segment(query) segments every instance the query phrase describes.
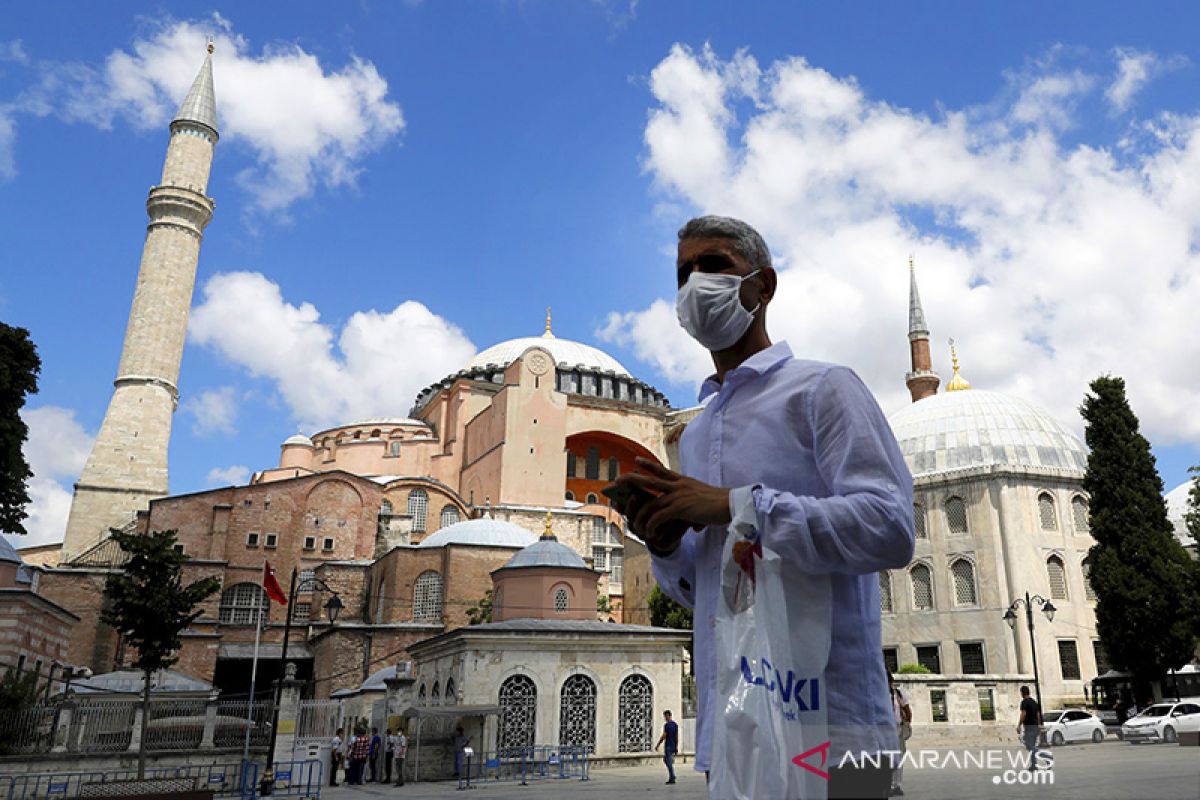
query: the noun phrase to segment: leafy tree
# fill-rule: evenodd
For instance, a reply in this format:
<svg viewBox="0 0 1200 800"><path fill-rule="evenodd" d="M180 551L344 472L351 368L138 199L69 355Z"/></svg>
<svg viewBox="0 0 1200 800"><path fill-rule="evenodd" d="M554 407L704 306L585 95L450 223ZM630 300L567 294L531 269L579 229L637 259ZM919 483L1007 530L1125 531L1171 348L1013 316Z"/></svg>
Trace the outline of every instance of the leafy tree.
<svg viewBox="0 0 1200 800"><path fill-rule="evenodd" d="M137 651L132 665L143 673L142 709L144 721L149 719L150 686L153 673L171 666L178 660L177 652L181 645L181 634L202 612L197 606L220 588L220 580L212 576L184 586L182 579L183 566L187 559L185 553L175 550L176 536L173 530L142 534L111 529L110 536L130 558L121 571L108 576L104 593L110 604L100 618L119 632ZM144 734L138 757L138 778L145 777L145 738Z"/></svg>
<svg viewBox="0 0 1200 800"><path fill-rule="evenodd" d="M664 593L656 584L652 589L648 598L651 625L655 626L685 630L693 630L693 610L681 605Z"/></svg>
<svg viewBox="0 0 1200 800"><path fill-rule="evenodd" d="M1137 682L1161 680L1168 671L1190 661L1200 625L1200 588L1196 581L1194 564L1174 536L1163 495L1163 486L1148 442L1139 432L1138 420L1128 403L1122 378L1103 376L1093 381L1081 408L1090 454L1083 484L1090 497L1090 528L1095 542L1085 559L1096 598L1097 631L1114 665L1132 672Z"/></svg>
<svg viewBox="0 0 1200 800"><path fill-rule="evenodd" d="M19 415L27 396L36 393L38 388L37 379L41 364L36 348L25 329L0 323L0 532L25 534L24 521L28 515L25 509L30 500L26 484L32 473L24 456L22 447L28 436L28 427Z"/></svg>
<svg viewBox="0 0 1200 800"><path fill-rule="evenodd" d="M1192 484L1189 490L1187 503L1184 517L1186 529L1199 547L1200 545L1200 465L1196 465L1189 468L1189 473L1193 474Z"/></svg>
<svg viewBox="0 0 1200 800"><path fill-rule="evenodd" d="M9 752L19 729L18 724L9 724L11 720L36 704L38 674L34 671L18 671L9 666L0 680L0 754Z"/></svg>
<svg viewBox="0 0 1200 800"><path fill-rule="evenodd" d="M917 663L905 663L907 664L900 665L897 671L898 674L931 674L931 670L924 665Z"/></svg>
<svg viewBox="0 0 1200 800"><path fill-rule="evenodd" d="M491 622L493 613L493 590L489 589L481 599L474 605L467 609L468 625L477 625Z"/></svg>

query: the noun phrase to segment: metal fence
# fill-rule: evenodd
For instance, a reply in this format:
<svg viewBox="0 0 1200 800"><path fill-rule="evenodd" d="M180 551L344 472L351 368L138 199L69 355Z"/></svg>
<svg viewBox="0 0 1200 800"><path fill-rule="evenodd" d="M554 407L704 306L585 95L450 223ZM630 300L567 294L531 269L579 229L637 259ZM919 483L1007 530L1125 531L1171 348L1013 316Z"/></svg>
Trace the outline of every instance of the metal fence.
<svg viewBox="0 0 1200 800"><path fill-rule="evenodd" d="M56 716L55 706L39 705L17 711L0 711L0 754L37 754L49 752L53 745Z"/></svg>
<svg viewBox="0 0 1200 800"><path fill-rule="evenodd" d="M501 752L474 752L470 755L465 755L460 771L458 788L468 788L476 784L500 782L519 782L524 785L531 781L550 779L577 779L583 781L590 780L588 750L584 747L556 746L535 746L526 748L507 748Z"/></svg>
<svg viewBox="0 0 1200 800"><path fill-rule="evenodd" d="M250 729L250 747L266 747L269 743L273 707L271 701L259 701L249 706L250 714L247 718L248 704L244 701L222 701L217 704L217 714L214 727L213 742L214 746L220 748L239 747L244 744L247 729Z"/></svg>
<svg viewBox="0 0 1200 800"><path fill-rule="evenodd" d="M296 739L332 739L341 722L342 714L342 701L334 700L306 700L299 703L299 717L296 734Z"/></svg>
<svg viewBox="0 0 1200 800"><path fill-rule="evenodd" d="M149 706L148 717L144 725L142 735L147 751L182 751L198 749L202 744L206 722L206 701L202 699L151 701Z"/></svg>
<svg viewBox="0 0 1200 800"><path fill-rule="evenodd" d="M120 752L128 749L131 742L136 711L139 701L122 699L118 700L89 700L81 702L73 713L73 727L79 753L92 753Z"/></svg>
<svg viewBox="0 0 1200 800"><path fill-rule="evenodd" d="M223 764L147 769L143 780L137 780L135 770L122 770L0 776L0 800L70 800L74 798L107 797L127 794L166 793L208 788L218 797L237 797L243 800L254 800L260 796L261 765L253 762L239 762ZM316 760L277 762L274 769L275 780L272 797L319 798L323 784L323 765Z"/></svg>

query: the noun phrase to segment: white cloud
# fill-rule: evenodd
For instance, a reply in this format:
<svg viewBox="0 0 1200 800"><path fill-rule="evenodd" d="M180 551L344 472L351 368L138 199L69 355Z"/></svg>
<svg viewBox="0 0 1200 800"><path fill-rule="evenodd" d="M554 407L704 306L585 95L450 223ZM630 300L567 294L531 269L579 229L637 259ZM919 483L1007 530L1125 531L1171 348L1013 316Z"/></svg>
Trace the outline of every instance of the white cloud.
<svg viewBox="0 0 1200 800"><path fill-rule="evenodd" d="M216 433L224 433L231 434L236 432L236 421L238 413L238 400L236 388L227 386L212 390L204 390L197 395L184 401L183 409L194 417L193 432L200 437Z"/></svg>
<svg viewBox="0 0 1200 800"><path fill-rule="evenodd" d="M1059 130L1065 130L1073 126L1073 113L1078 100L1092 89L1096 82L1094 78L1077 69L1070 72L1038 76L1022 89L1010 113L1014 122L1049 126Z"/></svg>
<svg viewBox="0 0 1200 800"><path fill-rule="evenodd" d="M1117 62L1117 75L1105 91L1105 96L1116 113L1126 112L1131 107L1134 97L1151 79L1168 71L1179 68L1187 63L1187 59L1179 56L1164 59L1153 52L1138 51L1130 48L1115 48L1113 55Z"/></svg>
<svg viewBox="0 0 1200 800"><path fill-rule="evenodd" d="M206 480L209 487L220 486L233 486L246 484L249 479L251 472L247 466L241 465L232 465L225 468L213 468L207 473Z"/></svg>
<svg viewBox="0 0 1200 800"><path fill-rule="evenodd" d="M160 23L126 50L114 50L102 65L44 62L37 64L38 80L21 94L17 104L25 112L108 128L119 117L142 129L166 126L201 68L207 36L215 37L214 76L222 148L248 148L254 163L238 172L237 181L247 190L251 207L260 212L280 212L318 187L353 184L364 157L393 140L405 125L400 106L388 97L388 84L371 62L355 57L338 70L323 66L317 57L295 44L268 45L255 54L246 38L234 32L230 23L215 14L209 21Z"/></svg>
<svg viewBox="0 0 1200 800"><path fill-rule="evenodd" d="M457 370L474 354L475 348L460 329L415 301L402 302L389 312L370 310L353 313L338 333L321 319L318 310L309 302L293 305L285 301L278 286L260 273L237 272L216 275L203 286L203 302L192 312L189 330L193 342L212 347L252 375L273 381L296 418L309 428L376 416L405 416L419 390Z"/></svg>
<svg viewBox="0 0 1200 800"><path fill-rule="evenodd" d="M13 178L17 175L15 163L14 152L16 134L16 129L12 113L11 107L0 105L0 180L8 180Z"/></svg>
<svg viewBox="0 0 1200 800"><path fill-rule="evenodd" d="M23 452L33 474L28 484L30 503L27 509L29 515L24 524L27 532L26 536L12 535L6 537L15 547L28 547L58 542L63 539L73 494L71 486L82 470L93 444L93 437L87 433L75 418L73 410L54 406L44 406L25 410L20 414L30 430Z"/></svg>
<svg viewBox="0 0 1200 800"><path fill-rule="evenodd" d="M20 64L28 63L29 59L27 52L24 48L22 40L18 39L5 42L0 42L0 62L12 62Z"/></svg>
<svg viewBox="0 0 1200 800"><path fill-rule="evenodd" d="M950 110L936 119L870 98L852 78L832 76L800 59L782 60L761 71L757 87L746 87L745 53L740 66L676 46L653 71L650 84L656 103L647 122L645 167L669 201L745 219L763 232L781 265L779 291L767 317L774 337L787 339L799 356L850 363L891 411L907 403L907 255L914 251L927 318L934 333L934 359L944 381L949 377L946 338L956 338L965 374L977 387L1009 392L1035 401L1078 430L1077 408L1090 380L1104 371L1126 377L1134 407L1155 443L1200 442L1200 337L1190 335L1200 303L1200 189L1192 177L1200 170L1200 115L1176 121L1161 136L1117 159L1101 145L1063 143L1052 126L1010 127L1012 108ZM660 277L664 299L640 310L622 310L610 316L600 336L629 346L672 379L701 380L712 368L672 325L673 270L667 262Z"/></svg>

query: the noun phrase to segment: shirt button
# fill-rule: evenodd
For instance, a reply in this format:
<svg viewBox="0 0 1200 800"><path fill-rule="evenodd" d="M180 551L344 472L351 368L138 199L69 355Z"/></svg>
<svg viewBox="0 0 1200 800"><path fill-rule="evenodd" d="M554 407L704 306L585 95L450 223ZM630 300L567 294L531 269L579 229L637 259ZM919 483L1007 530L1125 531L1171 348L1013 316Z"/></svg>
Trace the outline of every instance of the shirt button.
<svg viewBox="0 0 1200 800"><path fill-rule="evenodd" d="M888 483L886 487L887 491L893 493L897 490L897 486L892 483Z"/></svg>

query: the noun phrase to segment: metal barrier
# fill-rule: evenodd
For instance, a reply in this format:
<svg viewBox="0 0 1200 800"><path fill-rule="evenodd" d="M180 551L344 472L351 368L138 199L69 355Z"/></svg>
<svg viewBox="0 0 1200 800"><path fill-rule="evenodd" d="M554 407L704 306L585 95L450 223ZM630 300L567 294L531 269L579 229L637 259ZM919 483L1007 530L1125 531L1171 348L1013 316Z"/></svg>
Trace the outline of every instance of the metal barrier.
<svg viewBox="0 0 1200 800"><path fill-rule="evenodd" d="M240 701L222 701L217 704L217 715L214 722L213 745L219 748L240 747L244 744L247 727L250 732L250 747L265 747L269 745L272 710L272 703L268 701L258 701L251 706L251 718L247 721L247 703Z"/></svg>
<svg viewBox="0 0 1200 800"><path fill-rule="evenodd" d="M0 776L0 800L70 800L74 798L104 797L116 794L207 789L219 797L233 797L250 800L260 797L260 783L261 765L254 762L155 768L146 770L144 779L138 780L136 770L121 770ZM284 798L319 798L322 788L323 764L316 760L276 762L274 773L275 781L271 797Z"/></svg>
<svg viewBox="0 0 1200 800"><path fill-rule="evenodd" d="M74 726L78 733L78 752L85 753L121 752L128 749L132 739L132 733L138 701L124 700L92 700L81 702L74 712Z"/></svg>
<svg viewBox="0 0 1200 800"><path fill-rule="evenodd" d="M49 752L53 745L56 711L56 707L47 705L36 705L19 711L11 712L0 712L0 753L19 754L33 754Z"/></svg>
<svg viewBox="0 0 1200 800"><path fill-rule="evenodd" d="M458 789L469 789L475 784L515 781L525 785L530 781L553 779L577 779L581 781L590 781L588 748L569 746L534 746L526 748L510 748L497 752L475 752L465 756L458 782Z"/></svg>
<svg viewBox="0 0 1200 800"><path fill-rule="evenodd" d="M144 724L142 735L145 746L148 751L185 751L199 748L203 740L206 721L206 701L202 699L152 701L149 706L148 721Z"/></svg>

